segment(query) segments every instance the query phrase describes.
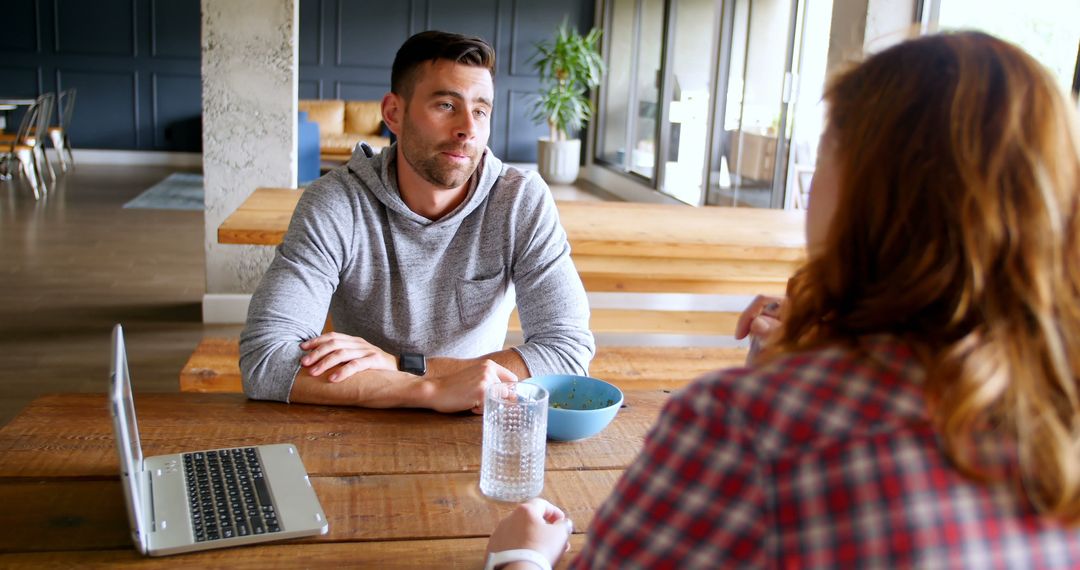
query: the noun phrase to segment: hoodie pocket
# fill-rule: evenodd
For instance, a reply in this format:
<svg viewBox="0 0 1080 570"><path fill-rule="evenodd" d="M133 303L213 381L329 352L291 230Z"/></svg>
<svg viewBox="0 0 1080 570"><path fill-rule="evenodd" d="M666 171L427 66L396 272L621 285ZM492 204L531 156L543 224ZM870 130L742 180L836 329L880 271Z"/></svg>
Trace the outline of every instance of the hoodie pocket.
<svg viewBox="0 0 1080 570"><path fill-rule="evenodd" d="M456 286L456 293L460 319L463 325L470 328L475 326L496 310L505 295L506 287L504 280L505 271L500 271L493 276L476 279L458 278Z"/></svg>

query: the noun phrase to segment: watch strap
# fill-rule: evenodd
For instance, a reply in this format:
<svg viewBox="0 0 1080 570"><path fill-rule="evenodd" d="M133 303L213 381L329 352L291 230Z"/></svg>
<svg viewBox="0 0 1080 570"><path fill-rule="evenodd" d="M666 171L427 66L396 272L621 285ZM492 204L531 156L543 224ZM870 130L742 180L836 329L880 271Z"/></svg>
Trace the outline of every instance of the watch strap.
<svg viewBox="0 0 1080 570"><path fill-rule="evenodd" d="M501 565L520 561L529 562L535 565L541 570L552 570L551 564L544 555L534 550L528 549L511 549L498 552L493 552L489 554L485 564L484 570L493 570Z"/></svg>

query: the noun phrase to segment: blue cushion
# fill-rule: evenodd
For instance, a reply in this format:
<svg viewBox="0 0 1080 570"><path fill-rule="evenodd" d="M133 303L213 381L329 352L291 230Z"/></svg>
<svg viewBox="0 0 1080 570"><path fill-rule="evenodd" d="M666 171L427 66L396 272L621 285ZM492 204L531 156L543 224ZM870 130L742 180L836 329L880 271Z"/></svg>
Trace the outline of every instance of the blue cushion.
<svg viewBox="0 0 1080 570"><path fill-rule="evenodd" d="M312 181L320 176L320 163L319 126L317 122L307 120L307 112L301 111L298 114L298 183L302 184Z"/></svg>

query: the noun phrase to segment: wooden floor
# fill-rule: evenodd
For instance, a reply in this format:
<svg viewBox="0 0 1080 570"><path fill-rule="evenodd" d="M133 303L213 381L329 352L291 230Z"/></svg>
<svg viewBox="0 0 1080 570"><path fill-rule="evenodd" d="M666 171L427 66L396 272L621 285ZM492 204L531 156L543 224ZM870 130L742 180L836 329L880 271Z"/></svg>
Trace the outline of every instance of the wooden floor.
<svg viewBox="0 0 1080 570"><path fill-rule="evenodd" d="M183 170L174 167L81 165L62 179L57 189L41 202L35 202L26 184L0 181L0 353L5 361L0 367L0 425L7 422L29 401L41 394L59 392L103 392L108 382L110 329L117 322L124 324L134 388L142 392L177 392L179 372L203 336L239 336L240 325L202 325L201 302L205 287L202 212L136 209L122 209L123 204L171 173ZM558 199L605 199L570 186L554 189Z"/></svg>
<svg viewBox="0 0 1080 570"><path fill-rule="evenodd" d="M136 391L159 392L176 391L180 369L203 335L238 335L240 326L204 326L201 322L201 300L205 287L202 212L135 209L123 210L121 205L179 168L82 165L66 176L47 200L35 202L24 183L0 182L0 352L4 361L0 368L0 424L8 422L30 399L49 392L103 392L108 382L110 329L118 321L126 328L131 371Z"/></svg>

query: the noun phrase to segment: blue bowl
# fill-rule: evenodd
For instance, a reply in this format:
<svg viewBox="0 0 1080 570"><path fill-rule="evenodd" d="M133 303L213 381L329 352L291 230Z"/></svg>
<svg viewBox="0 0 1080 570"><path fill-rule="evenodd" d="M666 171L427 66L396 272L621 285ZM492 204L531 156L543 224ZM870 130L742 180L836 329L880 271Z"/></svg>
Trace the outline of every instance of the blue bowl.
<svg viewBox="0 0 1080 570"><path fill-rule="evenodd" d="M623 394L619 388L607 382L591 377L571 375L547 375L532 378L526 381L543 386L549 393L549 402L547 432L549 440L570 441L588 438L602 431L613 419L623 403Z"/></svg>

